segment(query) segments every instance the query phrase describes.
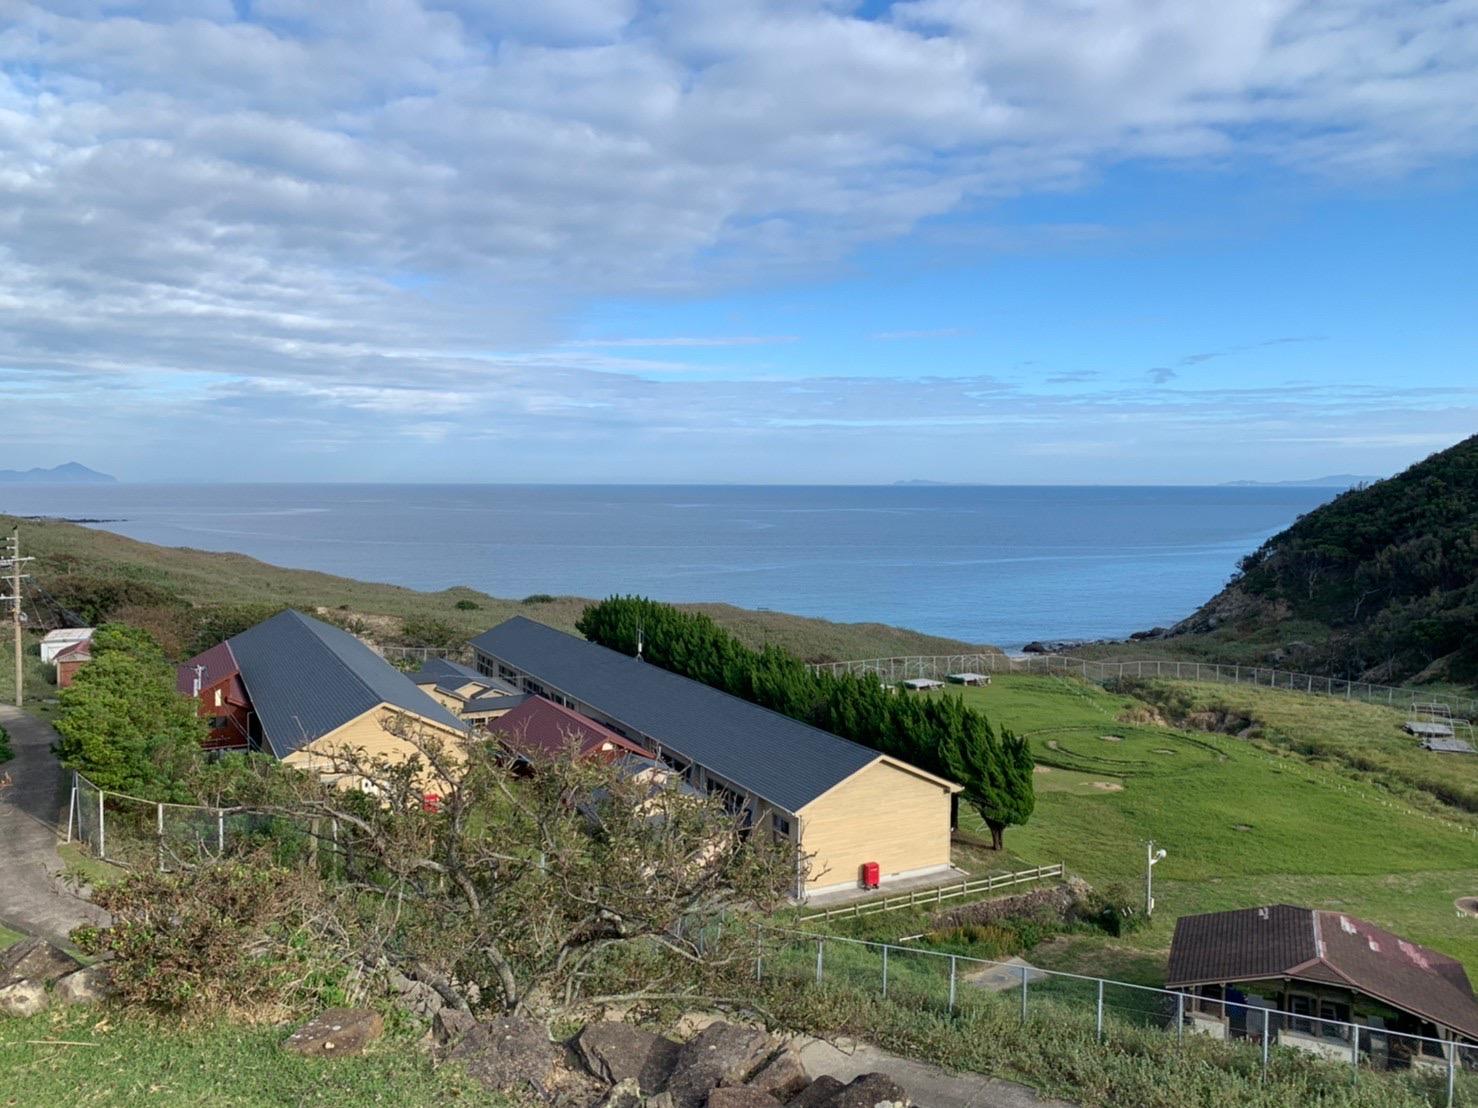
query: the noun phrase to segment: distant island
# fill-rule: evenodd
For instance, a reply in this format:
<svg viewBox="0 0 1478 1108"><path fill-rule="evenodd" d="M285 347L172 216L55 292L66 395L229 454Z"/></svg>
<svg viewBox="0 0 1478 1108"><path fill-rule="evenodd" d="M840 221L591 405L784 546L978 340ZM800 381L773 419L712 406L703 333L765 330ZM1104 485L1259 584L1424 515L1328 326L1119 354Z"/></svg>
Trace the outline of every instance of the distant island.
<svg viewBox="0 0 1478 1108"><path fill-rule="evenodd" d="M1345 474L1337 474L1306 479L1275 481L1240 480L1221 483L1225 487L1280 487L1337 488L1344 489L1371 484L1382 479L1376 476Z"/></svg>
<svg viewBox="0 0 1478 1108"><path fill-rule="evenodd" d="M26 470L0 470L0 483L87 483L91 484L116 483L116 477L93 470L76 462L69 462L49 469L37 468Z"/></svg>

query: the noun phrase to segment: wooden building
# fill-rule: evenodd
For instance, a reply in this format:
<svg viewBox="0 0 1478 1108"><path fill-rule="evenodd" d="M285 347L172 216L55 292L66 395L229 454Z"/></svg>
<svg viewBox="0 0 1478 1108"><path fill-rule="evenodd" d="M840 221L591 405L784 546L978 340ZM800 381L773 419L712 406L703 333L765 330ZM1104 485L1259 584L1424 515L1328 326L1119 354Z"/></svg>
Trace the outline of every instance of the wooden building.
<svg viewBox="0 0 1478 1108"><path fill-rule="evenodd" d="M1261 1038L1264 1026L1275 1042L1346 1062L1354 1056L1378 1068L1435 1066L1445 1068L1450 1053L1478 1042L1478 1005L1462 965L1455 959L1347 914L1281 904L1183 917L1177 921L1170 954L1167 988L1188 993L1184 1017L1190 1029L1219 1038Z"/></svg>
<svg viewBox="0 0 1478 1108"><path fill-rule="evenodd" d="M899 760L665 670L522 617L515 617L473 639L478 672L560 704L628 739L706 793L718 793L754 827L793 840L810 859L809 871L797 881L797 896L856 886L867 863L876 863L883 882L950 871L951 800L961 787Z"/></svg>
<svg viewBox="0 0 1478 1108"><path fill-rule="evenodd" d="M464 720L490 730L494 722L524 701L529 696L507 682L478 673L475 669L449 660L432 658L427 660L411 678L417 687Z"/></svg>
<svg viewBox="0 0 1478 1108"><path fill-rule="evenodd" d="M78 671L92 659L92 645L90 638L69 644L53 657L56 674L56 683L59 688L66 688L71 685Z"/></svg>
<svg viewBox="0 0 1478 1108"><path fill-rule="evenodd" d="M415 751L394 729L398 719L454 739L465 737L465 724L362 642L341 629L288 609L178 666L177 688L200 702L200 713L211 720L211 746L220 749L250 750L270 754L290 764L331 773L334 753L357 748L372 756L406 757Z"/></svg>

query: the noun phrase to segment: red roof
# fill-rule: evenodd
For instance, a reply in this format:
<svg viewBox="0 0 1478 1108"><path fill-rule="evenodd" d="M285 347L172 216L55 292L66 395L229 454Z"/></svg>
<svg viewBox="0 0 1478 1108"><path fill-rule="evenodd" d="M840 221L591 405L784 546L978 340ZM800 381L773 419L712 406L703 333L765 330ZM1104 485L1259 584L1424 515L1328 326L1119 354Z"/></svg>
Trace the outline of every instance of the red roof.
<svg viewBox="0 0 1478 1108"><path fill-rule="evenodd" d="M492 723L489 730L501 736L510 747L525 754L558 757L576 745L579 757L584 758L606 751L629 753L650 757L646 750L609 729L572 710L541 697L531 696Z"/></svg>
<svg viewBox="0 0 1478 1108"><path fill-rule="evenodd" d="M177 666L177 691L186 696L194 696L196 692L195 683L198 667L203 667L200 671L200 689L208 688L239 674L239 668L228 641L223 642Z"/></svg>
<svg viewBox="0 0 1478 1108"><path fill-rule="evenodd" d="M86 661L91 659L91 640L82 640L67 647L56 654L52 661L58 663L65 661Z"/></svg>

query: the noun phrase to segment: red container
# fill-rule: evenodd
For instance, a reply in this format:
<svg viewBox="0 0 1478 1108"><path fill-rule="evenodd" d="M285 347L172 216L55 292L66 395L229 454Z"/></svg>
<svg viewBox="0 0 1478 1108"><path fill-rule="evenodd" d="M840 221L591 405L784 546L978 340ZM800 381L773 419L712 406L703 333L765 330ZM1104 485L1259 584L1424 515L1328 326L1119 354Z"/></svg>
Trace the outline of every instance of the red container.
<svg viewBox="0 0 1478 1108"><path fill-rule="evenodd" d="M861 868L862 884L864 888L873 889L878 888L880 884L880 865L876 862L865 862Z"/></svg>
<svg viewBox="0 0 1478 1108"><path fill-rule="evenodd" d="M423 812L434 814L439 813L440 801L439 794L429 793L423 794Z"/></svg>

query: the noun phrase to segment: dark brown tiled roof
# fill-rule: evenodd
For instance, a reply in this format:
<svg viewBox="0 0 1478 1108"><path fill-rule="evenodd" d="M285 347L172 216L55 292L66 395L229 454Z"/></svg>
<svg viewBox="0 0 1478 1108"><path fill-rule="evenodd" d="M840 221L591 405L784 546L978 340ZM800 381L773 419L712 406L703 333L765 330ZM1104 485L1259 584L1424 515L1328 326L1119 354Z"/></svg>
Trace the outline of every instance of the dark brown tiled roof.
<svg viewBox="0 0 1478 1108"><path fill-rule="evenodd" d="M1204 984L1284 978L1337 984L1478 1039L1478 1005L1462 965L1448 956L1406 940L1353 916L1286 905L1261 907L1184 917L1177 921L1167 973L1167 987L1180 988Z"/></svg>

